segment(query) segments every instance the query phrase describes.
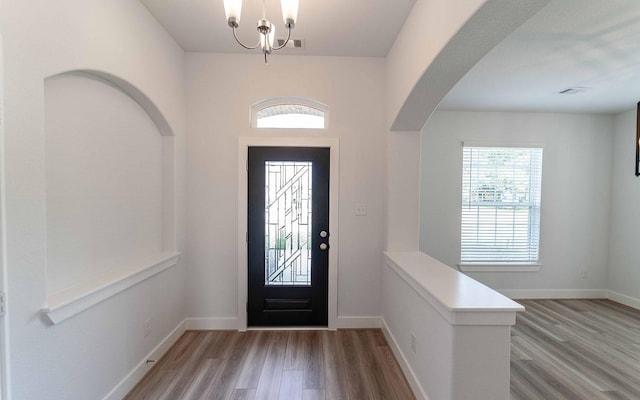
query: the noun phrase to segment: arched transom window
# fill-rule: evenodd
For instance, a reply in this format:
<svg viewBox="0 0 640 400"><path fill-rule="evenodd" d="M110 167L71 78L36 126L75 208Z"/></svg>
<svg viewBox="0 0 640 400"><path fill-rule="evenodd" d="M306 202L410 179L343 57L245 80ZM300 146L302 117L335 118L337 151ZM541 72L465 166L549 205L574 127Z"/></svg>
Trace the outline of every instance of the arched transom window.
<svg viewBox="0 0 640 400"><path fill-rule="evenodd" d="M290 98L280 99L271 99L259 102L253 105L252 110L252 126L258 128L283 128L312 129L323 129L327 128L328 106L310 99Z"/></svg>

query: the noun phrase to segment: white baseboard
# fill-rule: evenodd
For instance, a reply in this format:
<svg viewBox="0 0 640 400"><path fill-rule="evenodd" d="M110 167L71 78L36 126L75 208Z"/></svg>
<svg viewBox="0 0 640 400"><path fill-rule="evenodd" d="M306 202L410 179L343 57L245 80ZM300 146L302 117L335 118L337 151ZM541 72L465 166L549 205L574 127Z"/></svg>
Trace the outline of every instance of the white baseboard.
<svg viewBox="0 0 640 400"><path fill-rule="evenodd" d="M381 321L381 317L377 316L340 316L337 318L336 327L338 329L353 329L376 328L381 328L382 325Z"/></svg>
<svg viewBox="0 0 640 400"><path fill-rule="evenodd" d="M383 318L380 318L382 330L406 378L410 385L417 400L429 400L429 399L417 378L414 372L399 346L395 338Z"/></svg>
<svg viewBox="0 0 640 400"><path fill-rule="evenodd" d="M640 310L640 299L636 298L610 290L588 289L568 289L564 290L546 289L535 289L533 290L525 289L523 290L499 290L500 293L514 300L523 299L608 299L633 308Z"/></svg>
<svg viewBox="0 0 640 400"><path fill-rule="evenodd" d="M227 318L187 318L185 321L187 330L238 330L238 319L233 317L229 317ZM371 328L381 328L381 317L377 316L344 316L337 318L336 327L338 329L346 329L350 328L354 329ZM288 330L292 328L284 328Z"/></svg>
<svg viewBox="0 0 640 400"><path fill-rule="evenodd" d="M142 360L138 364L120 383L105 396L103 400L121 400L142 378L147 371L151 368L152 364L146 362L151 359L156 360L161 358L186 330L186 326L185 321L183 321L163 340Z"/></svg>
<svg viewBox="0 0 640 400"><path fill-rule="evenodd" d="M636 309L640 309L640 299L639 299L616 292L612 291L607 291L607 298L611 300L619 303Z"/></svg>
<svg viewBox="0 0 640 400"><path fill-rule="evenodd" d="M238 330L238 319L234 317L228 317L226 318L187 318L185 321L187 330Z"/></svg>
<svg viewBox="0 0 640 400"><path fill-rule="evenodd" d="M497 290L502 294L514 300L519 299L599 299L607 298L607 291L598 289L523 289L521 290Z"/></svg>

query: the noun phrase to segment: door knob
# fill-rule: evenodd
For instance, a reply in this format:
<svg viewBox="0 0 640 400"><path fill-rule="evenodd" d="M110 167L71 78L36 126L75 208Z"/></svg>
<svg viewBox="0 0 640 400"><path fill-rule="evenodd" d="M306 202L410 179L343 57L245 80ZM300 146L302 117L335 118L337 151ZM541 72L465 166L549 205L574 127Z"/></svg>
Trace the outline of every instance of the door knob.
<svg viewBox="0 0 640 400"><path fill-rule="evenodd" d="M319 246L320 250L324 250L323 251L328 249L329 246L325 243L321 243Z"/></svg>
<svg viewBox="0 0 640 400"><path fill-rule="evenodd" d="M320 235L320 237L324 238L328 237L328 235L327 231L323 230L324 231L321 231L319 235Z"/></svg>

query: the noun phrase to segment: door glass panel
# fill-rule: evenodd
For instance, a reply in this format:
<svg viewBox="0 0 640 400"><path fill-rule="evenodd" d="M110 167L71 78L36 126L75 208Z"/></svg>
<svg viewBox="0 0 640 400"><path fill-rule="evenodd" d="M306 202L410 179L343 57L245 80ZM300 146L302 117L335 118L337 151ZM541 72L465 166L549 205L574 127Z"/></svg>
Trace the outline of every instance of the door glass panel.
<svg viewBox="0 0 640 400"><path fill-rule="evenodd" d="M266 175L265 184L265 285L269 286L278 285L311 285L311 275L312 167L312 162L276 161L265 161L265 168Z"/></svg>

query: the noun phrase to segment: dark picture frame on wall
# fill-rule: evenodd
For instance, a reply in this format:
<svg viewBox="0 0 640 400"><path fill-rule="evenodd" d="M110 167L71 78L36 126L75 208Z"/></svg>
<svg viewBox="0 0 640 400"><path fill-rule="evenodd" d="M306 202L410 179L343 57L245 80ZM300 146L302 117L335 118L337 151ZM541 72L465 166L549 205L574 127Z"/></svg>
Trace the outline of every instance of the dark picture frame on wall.
<svg viewBox="0 0 640 400"><path fill-rule="evenodd" d="M636 131L636 135L635 146L636 150L635 169L635 175L636 177L640 176L640 102L638 102L637 107L637 113L636 124L637 122Z"/></svg>

